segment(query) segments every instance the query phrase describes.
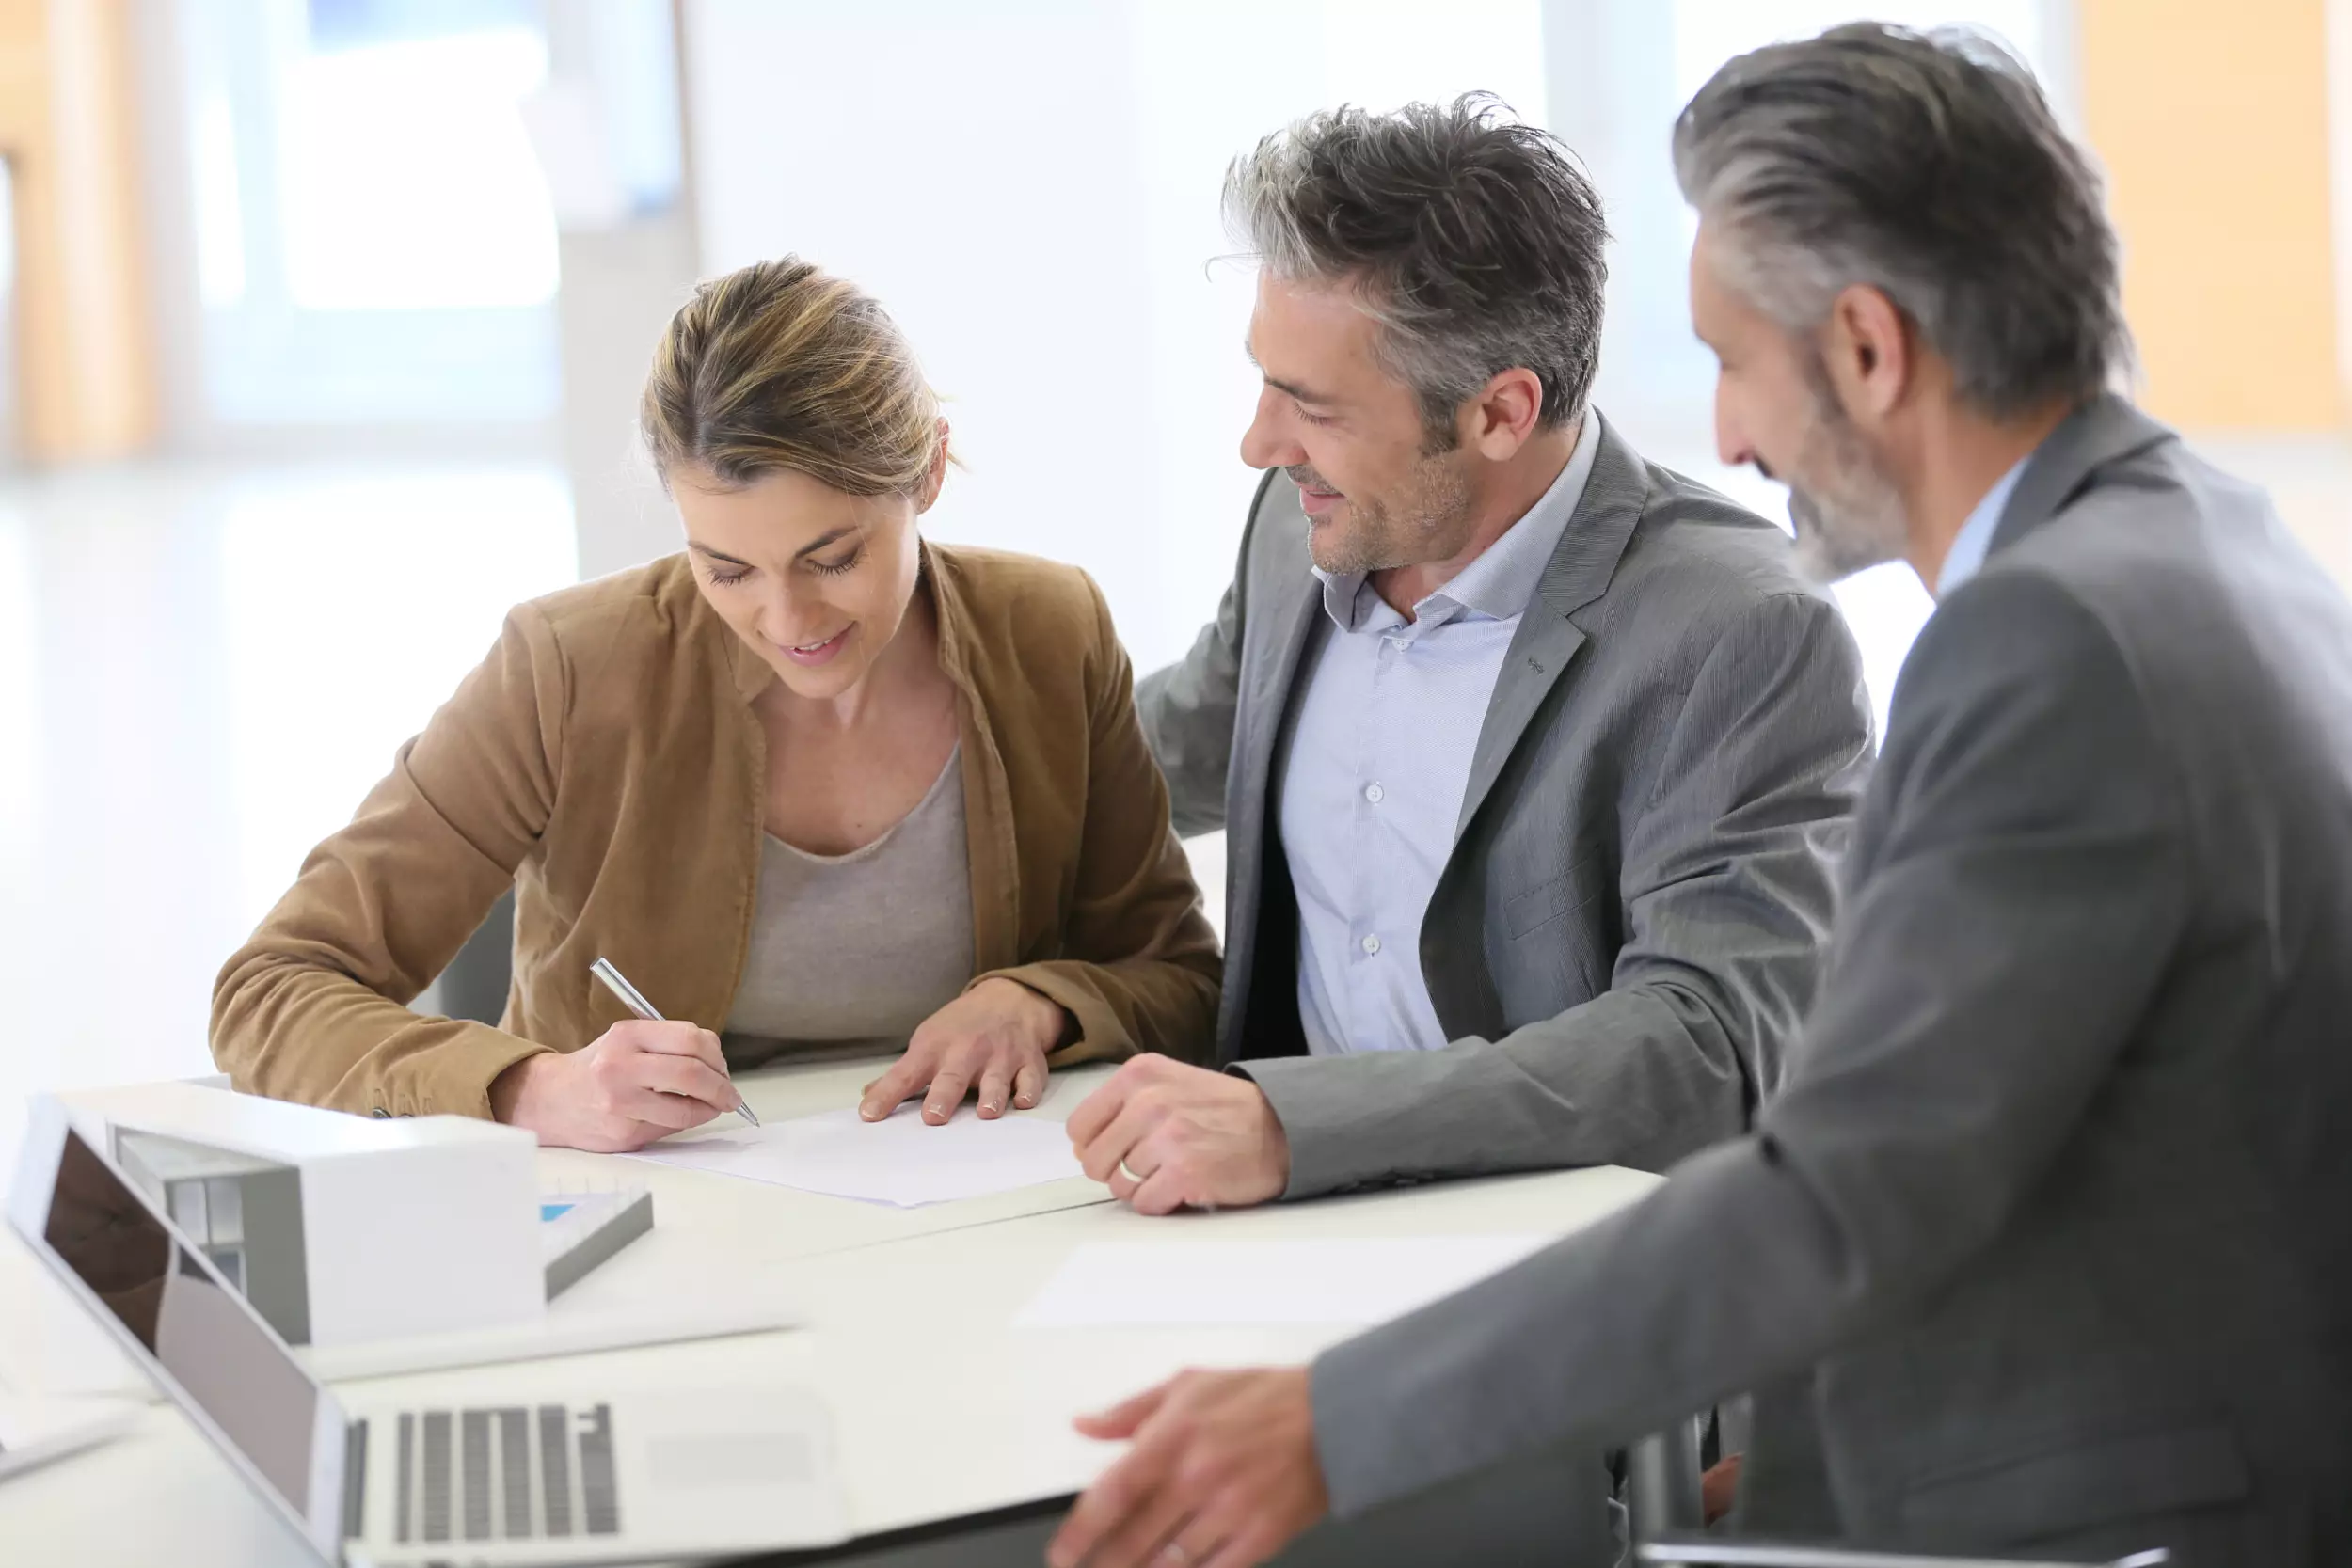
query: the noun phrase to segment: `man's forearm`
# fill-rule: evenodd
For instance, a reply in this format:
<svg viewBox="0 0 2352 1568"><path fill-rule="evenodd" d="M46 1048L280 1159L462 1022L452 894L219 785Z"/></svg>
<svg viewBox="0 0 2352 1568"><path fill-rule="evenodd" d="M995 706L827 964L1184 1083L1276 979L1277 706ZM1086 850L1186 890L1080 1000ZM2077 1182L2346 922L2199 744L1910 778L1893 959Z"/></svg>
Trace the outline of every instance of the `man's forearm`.
<svg viewBox="0 0 2352 1568"><path fill-rule="evenodd" d="M1465 1039L1439 1051L1257 1060L1236 1068L1259 1084L1283 1125L1292 1158L1288 1198L1410 1180L1610 1164L1661 1171L1687 1154L1741 1132L1753 1109L1753 1093L1734 1043L1710 1007L1675 987L1621 990L1498 1041Z"/></svg>
<svg viewBox="0 0 2352 1568"><path fill-rule="evenodd" d="M1311 1371L1319 1455L1336 1513L1348 1515L1527 1450L1557 1444L1597 1450L1656 1433L1732 1393L1801 1366L1855 1320L1859 1305L1846 1286L1840 1240L1799 1175L1764 1159L1754 1141L1737 1141L1707 1154L1648 1197L1474 1287L1324 1352Z"/></svg>

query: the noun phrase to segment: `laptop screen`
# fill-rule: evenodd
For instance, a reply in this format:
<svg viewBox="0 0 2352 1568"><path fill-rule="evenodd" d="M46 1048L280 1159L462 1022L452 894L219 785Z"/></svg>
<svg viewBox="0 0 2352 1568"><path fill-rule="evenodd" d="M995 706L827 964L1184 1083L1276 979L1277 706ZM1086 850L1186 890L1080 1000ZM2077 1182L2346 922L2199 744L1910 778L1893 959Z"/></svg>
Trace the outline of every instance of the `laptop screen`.
<svg viewBox="0 0 2352 1568"><path fill-rule="evenodd" d="M43 1238L92 1293L161 1365L269 1483L305 1518L311 1517L312 1451L321 1391L272 1330L167 1230L128 1184L72 1131L66 1131Z"/></svg>

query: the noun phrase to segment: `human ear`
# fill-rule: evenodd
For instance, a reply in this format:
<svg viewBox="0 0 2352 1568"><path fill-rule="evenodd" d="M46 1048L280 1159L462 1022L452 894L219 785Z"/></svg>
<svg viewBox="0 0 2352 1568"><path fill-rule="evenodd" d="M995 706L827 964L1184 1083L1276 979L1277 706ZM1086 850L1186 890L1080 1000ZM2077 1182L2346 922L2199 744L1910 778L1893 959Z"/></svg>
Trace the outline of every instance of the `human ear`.
<svg viewBox="0 0 2352 1568"><path fill-rule="evenodd" d="M935 502L944 485L945 475L950 454L950 422L943 416L936 420L936 445L920 491L916 498L916 511L918 515L928 512Z"/></svg>
<svg viewBox="0 0 2352 1568"><path fill-rule="evenodd" d="M1544 411L1541 379L1524 367L1514 367L1496 373L1470 404L1469 438L1483 457L1500 462L1515 455L1534 433Z"/></svg>
<svg viewBox="0 0 2352 1568"><path fill-rule="evenodd" d="M1906 400L1916 367L1911 323L1882 289L1858 283L1845 288L1833 302L1822 334L1823 363L1849 418L1872 424L1893 413Z"/></svg>

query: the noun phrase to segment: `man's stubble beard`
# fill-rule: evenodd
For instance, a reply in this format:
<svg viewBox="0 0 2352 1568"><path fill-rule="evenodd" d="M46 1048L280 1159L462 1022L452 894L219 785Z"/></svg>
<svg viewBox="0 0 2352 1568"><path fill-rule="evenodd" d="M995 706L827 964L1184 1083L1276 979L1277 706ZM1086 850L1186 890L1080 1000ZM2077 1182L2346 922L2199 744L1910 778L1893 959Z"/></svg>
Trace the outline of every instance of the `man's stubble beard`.
<svg viewBox="0 0 2352 1568"><path fill-rule="evenodd" d="M1416 463L1407 490L1396 499L1349 495L1343 503L1346 515L1343 534L1329 524L1310 531L1310 550L1315 565L1332 576L1357 576L1449 559L1466 546L1470 533L1471 490L1454 452L1427 455Z"/></svg>
<svg viewBox="0 0 2352 1568"><path fill-rule="evenodd" d="M1877 452L1839 408L1824 370L1817 361L1809 377L1813 420L1796 462L1790 465L1788 510L1796 539L1795 555L1799 569L1813 580L1827 585L1904 557L1909 540L1900 495Z"/></svg>

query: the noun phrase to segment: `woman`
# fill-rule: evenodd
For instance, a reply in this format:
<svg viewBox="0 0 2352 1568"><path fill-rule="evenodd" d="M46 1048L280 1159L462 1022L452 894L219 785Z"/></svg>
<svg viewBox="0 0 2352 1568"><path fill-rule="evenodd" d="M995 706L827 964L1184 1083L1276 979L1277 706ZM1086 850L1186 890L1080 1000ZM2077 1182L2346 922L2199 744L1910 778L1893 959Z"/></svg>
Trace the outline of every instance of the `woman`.
<svg viewBox="0 0 2352 1568"><path fill-rule="evenodd" d="M643 433L686 526L684 553L516 608L490 655L407 747L347 827L323 844L215 989L213 1051L241 1089L381 1116L449 1112L497 1117L571 1148L624 1151L736 1107L726 1069L822 1046L904 1049L862 1103L869 1118L927 1089L925 1117L938 1123L974 1088L984 1117L1037 1103L1048 1066L1151 1050L1199 1057L1212 1036L1218 959L1133 708L1130 670L1098 590L1075 568L922 542L915 519L937 499L948 458L948 428L895 325L854 287L788 257L705 283L671 323L642 399ZM514 979L501 1029L407 1010L509 885L517 889ZM607 956L673 1023L635 1022L590 976Z"/></svg>

